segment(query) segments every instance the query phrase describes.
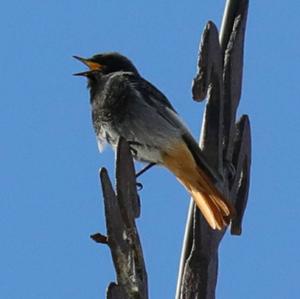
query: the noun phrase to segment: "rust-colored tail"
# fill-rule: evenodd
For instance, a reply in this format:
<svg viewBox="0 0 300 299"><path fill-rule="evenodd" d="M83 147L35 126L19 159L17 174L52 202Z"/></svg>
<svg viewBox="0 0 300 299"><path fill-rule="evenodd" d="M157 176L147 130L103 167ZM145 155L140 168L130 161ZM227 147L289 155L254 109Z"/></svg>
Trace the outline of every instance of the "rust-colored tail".
<svg viewBox="0 0 300 299"><path fill-rule="evenodd" d="M174 173L177 178L185 187L191 195L196 204L212 229L216 229L221 230L228 225L234 214L234 209L232 206L216 188L211 181L209 177L205 174L203 170L198 167L190 151L183 141L182 142L163 154L163 158L164 166Z"/></svg>

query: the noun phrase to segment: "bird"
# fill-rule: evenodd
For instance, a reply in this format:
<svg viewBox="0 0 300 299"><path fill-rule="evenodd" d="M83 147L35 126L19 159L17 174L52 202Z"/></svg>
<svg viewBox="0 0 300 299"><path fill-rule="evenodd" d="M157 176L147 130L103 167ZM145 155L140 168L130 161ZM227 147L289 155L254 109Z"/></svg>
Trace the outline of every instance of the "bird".
<svg viewBox="0 0 300 299"><path fill-rule="evenodd" d="M173 173L186 189L193 199L209 225L214 230L224 230L234 217L234 207L217 188L214 183L216 179L202 153L200 148L187 127L165 95L151 83L142 77L130 59L117 52L107 52L94 55L88 59L77 56L72 56L87 66L88 70L73 75L86 77L90 94L90 101L93 125L97 138L99 150L102 151L107 142L115 149L121 136L128 142L134 159L148 164L149 169L153 164L163 166Z"/></svg>

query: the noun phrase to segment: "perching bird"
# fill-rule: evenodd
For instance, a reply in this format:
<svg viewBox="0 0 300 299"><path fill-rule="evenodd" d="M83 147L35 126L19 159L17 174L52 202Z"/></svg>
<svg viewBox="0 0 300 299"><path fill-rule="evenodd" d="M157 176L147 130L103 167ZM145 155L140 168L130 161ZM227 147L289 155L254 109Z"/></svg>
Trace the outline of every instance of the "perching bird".
<svg viewBox="0 0 300 299"><path fill-rule="evenodd" d="M189 192L211 228L220 230L227 226L234 214L234 209L231 205L216 188L213 183L213 177L206 162L203 158L199 146L166 97L155 87L141 76L131 61L118 53L112 52L95 55L88 59L73 56L88 66L90 70L75 75L87 77L92 109L92 121L97 136L100 152L107 141L114 149L120 137L124 138L129 144L135 159L140 161L164 166L171 171Z"/></svg>

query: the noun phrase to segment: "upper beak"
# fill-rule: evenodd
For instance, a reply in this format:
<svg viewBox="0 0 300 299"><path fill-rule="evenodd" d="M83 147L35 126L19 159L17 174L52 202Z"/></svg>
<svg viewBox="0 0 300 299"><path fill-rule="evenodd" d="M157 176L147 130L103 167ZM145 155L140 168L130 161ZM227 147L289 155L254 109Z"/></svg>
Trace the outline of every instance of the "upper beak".
<svg viewBox="0 0 300 299"><path fill-rule="evenodd" d="M75 76L86 76L91 72L96 70L100 70L102 67L102 65L100 64L85 58L82 58L78 56L73 56L74 58L78 60L84 64L89 67L90 70L88 71L72 74Z"/></svg>

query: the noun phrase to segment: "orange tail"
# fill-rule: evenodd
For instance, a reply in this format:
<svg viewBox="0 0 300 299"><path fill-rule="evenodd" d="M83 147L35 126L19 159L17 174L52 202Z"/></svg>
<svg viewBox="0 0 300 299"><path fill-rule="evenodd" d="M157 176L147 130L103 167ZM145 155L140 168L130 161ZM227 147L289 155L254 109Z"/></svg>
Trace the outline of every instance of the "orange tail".
<svg viewBox="0 0 300 299"><path fill-rule="evenodd" d="M164 166L174 173L177 178L185 187L189 192L211 228L221 230L228 225L234 214L234 209L230 203L225 199L212 183L208 176L197 165L190 151L183 141L181 144L177 144L174 148L163 154L163 158Z"/></svg>

